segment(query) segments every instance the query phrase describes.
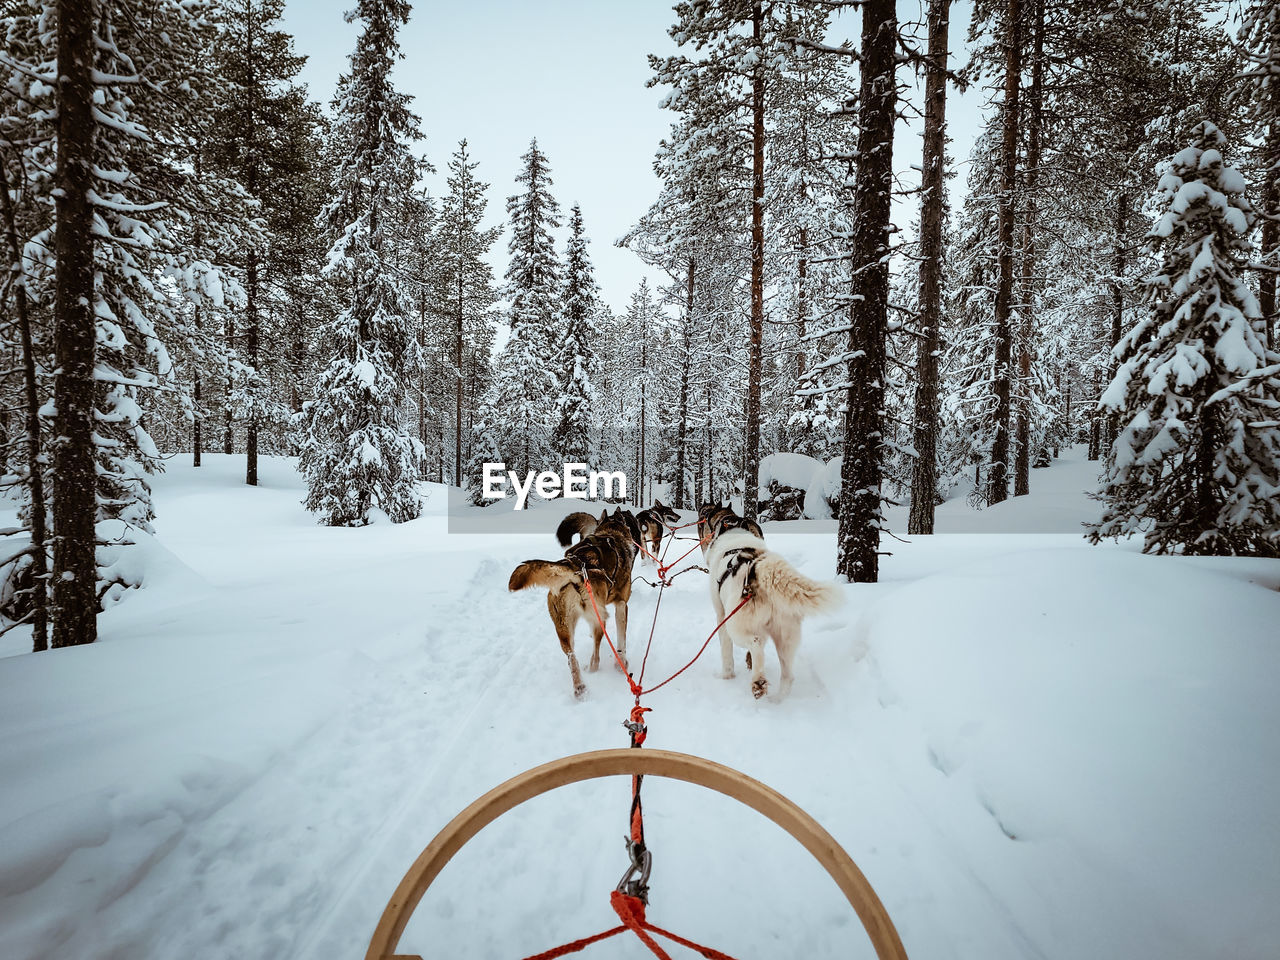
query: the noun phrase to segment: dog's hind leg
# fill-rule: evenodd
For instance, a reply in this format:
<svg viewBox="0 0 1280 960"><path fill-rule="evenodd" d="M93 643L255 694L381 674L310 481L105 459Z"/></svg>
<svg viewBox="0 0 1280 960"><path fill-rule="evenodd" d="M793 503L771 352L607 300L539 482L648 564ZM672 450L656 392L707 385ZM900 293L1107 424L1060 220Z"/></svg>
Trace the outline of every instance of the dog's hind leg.
<svg viewBox="0 0 1280 960"><path fill-rule="evenodd" d="M581 699L585 693L586 687L582 680L579 664L574 652L573 637L577 619L577 607L570 611L570 603L564 595L567 591L548 593L548 609L559 640L568 663L575 698Z"/></svg>
<svg viewBox="0 0 1280 960"><path fill-rule="evenodd" d="M624 672L627 668L626 643L627 619L627 604L625 600L614 603L615 621L617 628L617 654Z"/></svg>
<svg viewBox="0 0 1280 960"><path fill-rule="evenodd" d="M735 675L733 660L733 644L727 625L722 625L719 632L720 646L722 661L722 670L720 676L725 679L733 679ZM712 589L711 594L712 602L717 624L722 624L725 616L725 611L717 590Z"/></svg>
<svg viewBox="0 0 1280 960"><path fill-rule="evenodd" d="M751 659L751 689L753 697L759 699L765 695L768 685L764 673L764 639L758 635L753 635L748 639L747 644Z"/></svg>
<svg viewBox="0 0 1280 960"><path fill-rule="evenodd" d="M599 666L600 648L604 630L601 623L593 614L588 618L591 624L593 639L593 650L588 670L595 673Z"/></svg>
<svg viewBox="0 0 1280 960"><path fill-rule="evenodd" d="M801 634L801 626L799 620L787 620L771 631L780 662L781 676L778 691L778 699L784 699L789 693L794 681L793 661L800 644Z"/></svg>

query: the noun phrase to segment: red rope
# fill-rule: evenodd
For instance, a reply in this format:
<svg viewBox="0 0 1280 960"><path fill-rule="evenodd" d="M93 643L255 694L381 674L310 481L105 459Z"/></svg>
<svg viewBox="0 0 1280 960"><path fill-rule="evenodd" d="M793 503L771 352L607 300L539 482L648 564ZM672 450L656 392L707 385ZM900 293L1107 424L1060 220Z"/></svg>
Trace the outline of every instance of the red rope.
<svg viewBox="0 0 1280 960"><path fill-rule="evenodd" d="M558 947L524 958L524 960L553 960L582 950L594 943L610 938L629 929L658 957L671 960L670 955L649 934L654 933L698 953L708 960L735 960L730 955L682 937L648 922L645 913L645 904L638 899L615 890L611 895L611 905L622 921L622 925L593 936L576 940Z"/></svg>
<svg viewBox="0 0 1280 960"><path fill-rule="evenodd" d="M551 960L581 951L591 944L607 939L629 929L661 960L671 960L670 956L649 933L654 933L698 953L708 960L735 960L729 955L686 939L649 923L645 917L645 900L617 888L611 894L611 903L623 925L592 936L580 939L529 957L524 960ZM752 597L745 591L739 603L716 625L692 659L664 681L648 689L643 687L644 666L651 646L663 589L669 584L664 573L705 541L705 536L672 565L665 565L657 559L661 584L658 603L643 660L640 681L635 680L625 666L608 632L597 604L587 571L581 571L594 614L618 666L626 675L635 701L627 726L631 735L631 747L641 747L648 735L643 715L651 709L640 705L640 696L661 688L691 667L700 657L716 634ZM633 794L630 818L630 840L633 873L639 863L638 857L643 854L645 861L641 879L626 886L646 896L649 856L645 850L640 792L642 775L632 775ZM652 557L640 544L640 550Z"/></svg>
<svg viewBox="0 0 1280 960"><path fill-rule="evenodd" d="M623 663L609 635L596 603L589 579L584 574L584 581L597 620L619 667L627 676L631 692L638 703L641 696L655 691L673 680L692 666L705 650L710 641L729 619L739 611L751 598L750 594L744 595L740 602L720 621L706 639L696 655L687 663L664 681L652 687L644 688L633 679Z"/></svg>
<svg viewBox="0 0 1280 960"><path fill-rule="evenodd" d="M619 934L628 929L624 924L593 936L576 940L558 947L524 958L524 960L553 960L582 950L592 944Z"/></svg>
<svg viewBox="0 0 1280 960"><path fill-rule="evenodd" d="M654 692L673 680L692 666L704 652L710 641L731 617L735 614L752 598L750 594L746 594L736 607L727 614L713 630L697 653L688 663L662 682L652 687L642 690L641 694Z"/></svg>
<svg viewBox="0 0 1280 960"><path fill-rule="evenodd" d="M604 636L619 668L627 677L631 692L638 702L643 690L632 677L622 660L608 632L595 600L593 588L591 586L589 578L584 569L583 578L594 613Z"/></svg>
<svg viewBox="0 0 1280 960"><path fill-rule="evenodd" d="M659 564L657 573L660 581L667 581L668 579L666 575L669 570L681 562L695 550L699 548L710 536L710 530L702 537L688 550L678 558L669 564Z"/></svg>

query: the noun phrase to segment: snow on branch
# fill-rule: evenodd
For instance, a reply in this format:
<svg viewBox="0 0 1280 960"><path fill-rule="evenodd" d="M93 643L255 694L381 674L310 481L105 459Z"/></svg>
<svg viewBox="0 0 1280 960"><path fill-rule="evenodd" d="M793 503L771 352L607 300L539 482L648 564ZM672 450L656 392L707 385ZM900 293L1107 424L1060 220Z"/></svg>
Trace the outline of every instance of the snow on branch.
<svg viewBox="0 0 1280 960"><path fill-rule="evenodd" d="M1215 392L1205 402L1205 406L1210 406L1241 392L1251 386L1255 381L1280 374L1280 364L1274 364L1267 367L1260 368L1246 375L1240 380Z"/></svg>

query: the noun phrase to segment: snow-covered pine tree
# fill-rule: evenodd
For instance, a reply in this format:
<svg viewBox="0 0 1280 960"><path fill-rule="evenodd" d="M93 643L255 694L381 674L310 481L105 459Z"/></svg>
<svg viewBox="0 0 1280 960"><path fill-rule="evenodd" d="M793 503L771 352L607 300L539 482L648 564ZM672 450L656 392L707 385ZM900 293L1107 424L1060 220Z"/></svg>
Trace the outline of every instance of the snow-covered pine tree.
<svg viewBox="0 0 1280 960"><path fill-rule="evenodd" d="M840 197L849 174L849 160L856 152L855 112L851 108L857 97L856 75L848 58L828 56L824 48L832 15L830 8L786 8L783 35L790 50L766 101L766 123L771 130L766 185L767 235L776 239L768 257L770 296L767 333L776 338L765 350L780 354L772 389L766 396L766 421L779 436L774 449L790 450L826 459L839 453L842 429L839 391L830 389L834 376L820 364L838 350L839 334L828 332L833 325L842 329L841 308L848 294L848 222ZM809 370L817 369L811 382Z"/></svg>
<svg viewBox="0 0 1280 960"><path fill-rule="evenodd" d="M1257 301L1240 276L1253 217L1242 175L1223 161L1224 135L1207 120L1191 130L1191 144L1161 166L1155 203L1162 212L1148 236L1163 255L1160 271L1148 281L1154 309L1120 341L1118 373L1102 397L1103 405L1117 414L1121 428L1107 461L1099 498L1106 504L1102 518L1086 534L1092 542L1141 532L1146 553L1280 556L1280 356L1264 348Z"/></svg>
<svg viewBox="0 0 1280 960"><path fill-rule="evenodd" d="M415 184L420 166L409 147L419 137L417 117L409 110L409 97L393 89L389 72L401 55L396 32L409 19L410 5L402 0L361 0L346 19L363 22L348 74L341 79L335 102L335 139L344 152L334 174L333 195L322 215L322 226L333 239L324 273L344 308L323 333L332 358L317 380L315 396L301 414L300 466L309 487L305 505L333 526L363 525L376 504L393 523L413 519L420 514L420 500L415 488L423 447L405 423L406 386L422 361L410 316L409 295L398 269L403 199Z"/></svg>
<svg viewBox="0 0 1280 960"><path fill-rule="evenodd" d="M500 232L499 227L483 228L482 223L488 200L484 194L489 187L474 176L479 163L471 160L467 150L467 141L463 139L449 161L448 192L442 202L437 235L437 243L440 311L445 315L450 332L454 385L455 446L454 483L461 487L464 462L464 437L467 431L464 420L464 406L468 399L473 410L478 396L474 379L466 374L476 365L469 359L479 351L486 359L493 334L492 308L497 299L491 268L485 258Z"/></svg>
<svg viewBox="0 0 1280 960"><path fill-rule="evenodd" d="M450 357L451 338L446 330L440 295L442 258L439 253L440 239L436 229L438 217L435 199L423 191L412 189L399 198L398 208L401 212L401 224L396 253L392 257L401 275L413 318L413 334L422 358L417 370L416 382L406 381L417 437L424 447L419 475L443 483L446 451L453 446L444 412L449 403L454 385Z"/></svg>
<svg viewBox="0 0 1280 960"><path fill-rule="evenodd" d="M554 344L560 332L560 268L551 231L560 225L558 204L550 192L552 184L548 162L534 139L521 159L522 169L515 179L525 190L508 198L507 210L511 233L505 293L510 303L508 315L511 333L499 357L489 404L502 426L496 444L510 470L542 469L552 455L550 437L554 407L547 399L555 396L557 381Z"/></svg>
<svg viewBox="0 0 1280 960"><path fill-rule="evenodd" d="M9 144L22 153L22 168L39 172L22 195L31 210L58 204L57 216L29 238L24 256L34 287L55 288L53 318L56 345L52 443L54 546L52 623L54 646L92 642L97 604L113 582L136 582L118 571L106 572L120 546L95 549L100 538L128 544L127 526L146 529L152 515L147 475L163 465L144 420L158 388L184 405L187 387L174 361L192 338L193 310L235 302L239 288L192 227L198 217L211 235L247 230L243 192L226 178L197 179L190 160L203 112L213 100L216 83L203 64L212 28L199 10L172 2L148 8L145 26L133 2L92 4L14 3L5 8L6 35L27 37L29 44L12 48L29 61L20 70L26 104L40 109L18 111L30 135ZM50 177L51 144L56 144L58 173ZM112 521L112 529L96 530L96 521Z"/></svg>
<svg viewBox="0 0 1280 960"><path fill-rule="evenodd" d="M1259 297L1265 341L1269 349L1280 349L1277 339L1277 277L1280 273L1280 7L1272 0L1252 0L1243 11L1240 45L1246 61L1242 99L1258 144L1253 165L1261 201L1258 212L1261 225L1258 262L1259 276Z"/></svg>
<svg viewBox="0 0 1280 960"><path fill-rule="evenodd" d="M669 476L681 478L672 496L677 506L684 507L686 490L699 502L703 487L715 485L708 474L715 471L723 490L731 487L740 470L727 459L710 457L709 397L702 396L708 382L733 382L745 341L731 328L749 308L741 279L749 270L747 249L742 242L747 226L738 198L746 187L734 128L707 119L715 115L716 85L703 72L695 71L683 77L682 115L659 147L655 167L663 185L657 200L621 242L648 264L666 273L672 284L663 291L669 300L681 302L681 333L670 344L678 370L669 435L675 450ZM602 410L617 410L620 417L626 404L614 402L631 393L631 342L625 331L606 326L609 362L602 364ZM742 431L741 421L729 417L716 437L725 447L736 446ZM718 390L715 399L726 406L742 408L734 391ZM610 446L607 460L624 465L629 456ZM719 462L726 470L718 472L712 464Z"/></svg>
<svg viewBox="0 0 1280 960"><path fill-rule="evenodd" d="M649 57L655 75L650 85L665 84L673 87L663 105L688 115L707 136L720 139L725 149L721 162L737 167L745 182L743 191L734 195L740 206L741 235L749 273L749 307L746 335L746 381L743 438L743 513L751 518L756 515L762 415L766 266L766 168L771 135L766 118L766 105L782 65L792 49L794 23L784 22L782 6L757 0L710 0L675 5L676 23L667 31L680 47L695 50L697 60L683 53L665 58Z"/></svg>
<svg viewBox="0 0 1280 960"><path fill-rule="evenodd" d="M257 484L260 429L284 424L289 410L270 389L270 372L287 360L287 312L275 286L294 268L297 251L290 229L297 207L298 180L316 175L309 163L305 129L315 121L304 90L293 83L306 58L293 53L291 36L278 28L285 0L228 0L217 7L218 30L212 51L212 64L222 82L222 98L211 113L203 145L207 169L220 170L240 183L258 204L257 212L266 231L266 244L257 239L233 252L244 276L245 302L242 314L227 332L239 331L228 347L228 377L226 426L242 421L245 429L246 484Z"/></svg>
<svg viewBox="0 0 1280 960"><path fill-rule="evenodd" d="M552 447L565 462L589 462L592 453L590 430L595 397L594 380L598 331L595 326L596 301L599 293L588 254L581 209L576 203L571 210L569 223L570 233L564 258L563 323L556 363L561 375L556 405L556 420L551 439Z"/></svg>

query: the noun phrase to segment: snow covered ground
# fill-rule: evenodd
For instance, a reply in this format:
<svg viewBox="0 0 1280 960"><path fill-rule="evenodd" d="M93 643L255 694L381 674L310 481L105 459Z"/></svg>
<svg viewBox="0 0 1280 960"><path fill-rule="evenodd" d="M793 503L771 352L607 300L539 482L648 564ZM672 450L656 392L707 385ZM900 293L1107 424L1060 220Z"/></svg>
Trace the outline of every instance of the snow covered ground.
<svg viewBox="0 0 1280 960"><path fill-rule="evenodd" d="M529 533L448 535L444 488L428 486L427 515L409 524L350 530L319 527L300 505L302 485L286 461L264 462L260 488L241 485L242 459L211 456L200 471L175 462L156 485L158 539L146 545L149 585L103 615L98 645L31 656L19 630L5 637L0 669L0 957L315 960L361 956L388 896L419 851L465 804L518 771L572 752L625 745L626 682L611 666L587 675L588 699L575 703L540 591L508 594L506 576L521 559L559 556L551 532L568 503L541 504L519 519ZM651 698L649 746L692 752L738 768L787 794L834 834L877 888L912 958L1274 958L1280 940L1280 696L1280 562L1147 558L1126 547L1087 547L1078 529L1097 509L1081 492L1095 482L1093 465L1072 456L1033 475L1033 495L976 514L959 501L939 508L938 535L887 543L881 584L848 586L842 612L808 622L790 699L752 701L745 672L719 680L715 651ZM567 787L517 808L470 842L430 889L400 945L425 957L518 958L614 925L607 895L621 873L629 783L617 778ZM744 806L692 786L651 778L645 782L646 833L655 858L651 920L740 958L873 956L857 919L824 873L786 834ZM665 596L646 676L663 678L685 662L714 626L702 573L681 576ZM833 575L833 522L767 525L769 543L811 576ZM638 583L631 614L631 651L642 652L657 592ZM583 956L650 957L638 941L617 938Z"/></svg>

